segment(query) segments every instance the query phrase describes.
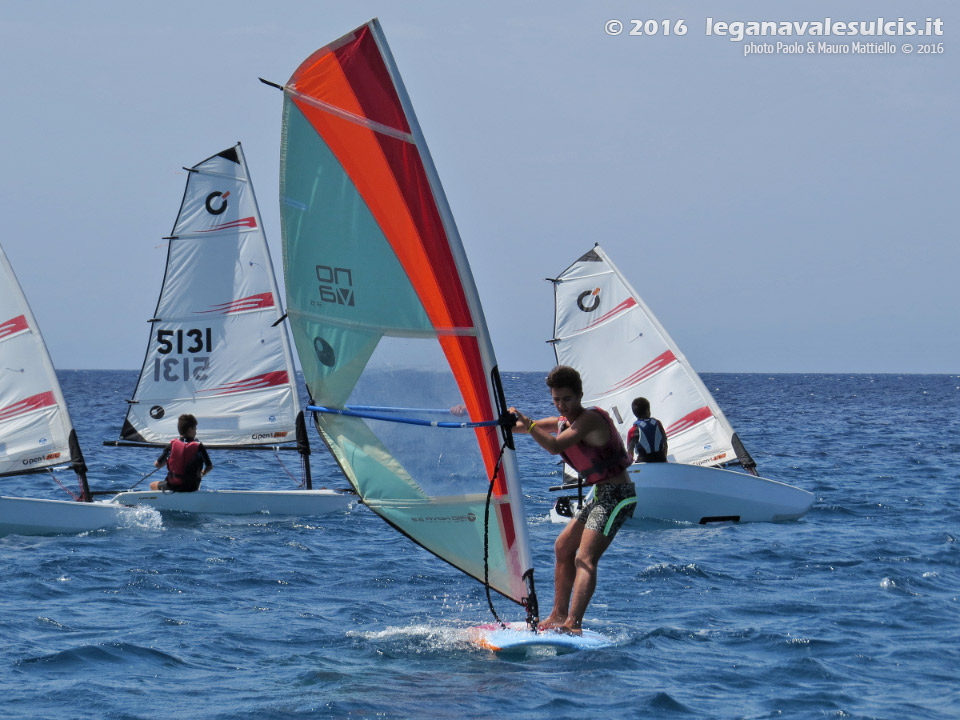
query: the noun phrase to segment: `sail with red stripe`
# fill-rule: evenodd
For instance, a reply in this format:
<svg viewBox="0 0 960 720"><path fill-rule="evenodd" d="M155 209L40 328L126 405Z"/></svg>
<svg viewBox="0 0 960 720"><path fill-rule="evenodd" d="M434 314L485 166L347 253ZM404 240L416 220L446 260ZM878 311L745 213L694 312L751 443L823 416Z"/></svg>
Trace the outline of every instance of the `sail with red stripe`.
<svg viewBox="0 0 960 720"><path fill-rule="evenodd" d="M632 399L643 396L650 401L653 415L662 422L667 432L671 459L681 463L714 466L738 463L751 470L755 464L740 442L719 406L676 344L619 270L599 246L595 246L554 279L555 303L555 324L553 344L558 363L575 367L583 378L584 406L600 406L609 412L624 439L635 419L631 410Z"/></svg>
<svg viewBox="0 0 960 720"><path fill-rule="evenodd" d="M374 20L314 53L299 66L285 86L281 170L281 202L287 308L310 397L322 410L317 429L366 505L420 545L517 602L529 605L532 598L532 569L515 456L509 435L495 425L503 410L495 358L466 256L420 129L379 24ZM494 475L490 513L486 516L486 492ZM461 420L470 424L464 429L448 428Z"/></svg>
<svg viewBox="0 0 960 720"><path fill-rule="evenodd" d="M254 192L241 146L236 145L189 168L183 199L169 242L164 280L153 318L145 361L121 431L122 441L164 445L177 435L177 419L183 412L197 416L199 436L207 446L265 446L295 440L295 423L299 408L291 348L282 317L278 288Z"/></svg>
<svg viewBox="0 0 960 720"><path fill-rule="evenodd" d="M4 251L0 247L0 476L28 473L68 463L86 469L76 441L71 444L71 435L75 436L70 418L52 362L31 310Z"/></svg>

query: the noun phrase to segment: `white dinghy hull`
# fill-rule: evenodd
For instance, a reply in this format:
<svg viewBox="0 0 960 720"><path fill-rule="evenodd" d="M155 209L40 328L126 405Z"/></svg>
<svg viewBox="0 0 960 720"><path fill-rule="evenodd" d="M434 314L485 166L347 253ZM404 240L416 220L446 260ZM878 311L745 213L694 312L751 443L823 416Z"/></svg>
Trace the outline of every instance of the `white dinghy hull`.
<svg viewBox="0 0 960 720"><path fill-rule="evenodd" d="M107 503L94 503L60 500L41 499L0 496L0 536L15 534L24 535L40 535L73 534L102 529L118 527L121 523L121 513L126 509Z"/></svg>
<svg viewBox="0 0 960 720"><path fill-rule="evenodd" d="M630 476L637 488L637 505L633 521L644 518L701 524L716 522L779 522L799 519L808 511L815 499L813 493L776 481L735 471L675 463L638 463L629 469ZM576 511L577 498L561 498L551 511L551 521L566 524L572 515L565 505Z"/></svg>
<svg viewBox="0 0 960 720"><path fill-rule="evenodd" d="M123 492L111 498L110 503L117 505L145 505L160 511L170 511L194 513L236 515L257 514L287 516L304 516L319 515L346 510L357 497L351 494L329 489L269 491L203 490L192 492L135 491Z"/></svg>

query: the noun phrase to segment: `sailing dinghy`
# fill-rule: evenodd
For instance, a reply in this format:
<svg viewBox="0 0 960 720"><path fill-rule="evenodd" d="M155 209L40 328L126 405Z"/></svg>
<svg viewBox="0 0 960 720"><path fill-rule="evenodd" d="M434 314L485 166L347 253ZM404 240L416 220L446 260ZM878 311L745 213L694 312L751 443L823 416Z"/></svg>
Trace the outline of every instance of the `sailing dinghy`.
<svg viewBox="0 0 960 720"><path fill-rule="evenodd" d="M379 23L375 19L309 56L284 86L280 189L287 310L319 433L364 504L402 534L486 586L526 608L528 624L536 626L537 608L528 533L513 444L495 357L466 255L422 134Z"/></svg>
<svg viewBox="0 0 960 720"><path fill-rule="evenodd" d="M112 503L147 505L162 510L197 513L295 515L317 515L347 508L352 495L329 489L313 489L309 471L309 442L298 400L294 368L273 267L242 148L240 143L189 168L182 204L169 240L165 275L151 327L145 360L118 439L105 445L151 447L161 448L177 436L178 415L190 412L198 418L198 438L209 450L228 449L300 452L305 477L303 489L269 490L199 490L195 492L131 491L116 494Z"/></svg>
<svg viewBox="0 0 960 720"><path fill-rule="evenodd" d="M50 356L30 308L4 251L0 246L0 477L46 474L57 482L53 468L68 467L77 475L78 489L75 501L0 496L0 536L10 534L49 534L74 533L118 526L125 508L105 503L92 503L86 476L87 470Z"/></svg>
<svg viewBox="0 0 960 720"><path fill-rule="evenodd" d="M583 377L584 407L599 406L611 415L625 443L628 431L635 420L631 410L632 399L641 396L650 399L654 417L660 419L666 430L671 463L637 463L628 470L638 489L637 520L642 517L703 524L720 521L781 521L801 518L812 504L815 496L804 490L756 475L756 465L705 385L667 332L598 244L555 278L555 333L552 342L558 363L575 367ZM579 505L580 497L559 497L550 516L556 522L567 522ZM562 490L578 488L576 472L565 466ZM740 467L744 472L732 471L728 467Z"/></svg>

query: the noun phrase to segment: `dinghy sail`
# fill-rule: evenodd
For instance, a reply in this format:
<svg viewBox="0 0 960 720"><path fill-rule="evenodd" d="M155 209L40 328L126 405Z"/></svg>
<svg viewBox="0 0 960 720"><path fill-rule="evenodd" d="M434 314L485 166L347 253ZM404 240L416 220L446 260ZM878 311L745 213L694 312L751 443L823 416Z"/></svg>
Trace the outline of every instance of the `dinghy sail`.
<svg viewBox="0 0 960 720"><path fill-rule="evenodd" d="M648 398L667 433L671 458L679 463L708 466L741 465L751 472L756 466L711 394L674 341L598 244L552 280L555 294L555 329L552 343L558 363L578 368L583 381L585 406L598 405L609 412L624 440L635 419L631 410L632 400L639 396ZM591 359L597 348L617 348L617 352L604 352L602 364Z"/></svg>
<svg viewBox="0 0 960 720"><path fill-rule="evenodd" d="M281 184L283 259L290 322L320 434L365 505L419 545L527 609L529 622L537 613L527 529L515 455L494 354L467 259L427 147L379 23L374 20L312 54L294 73L284 88Z"/></svg>
<svg viewBox="0 0 960 720"><path fill-rule="evenodd" d="M294 441L298 405L291 351L282 316L277 285L258 207L240 143L189 168L182 204L169 241L165 275L153 317L146 357L121 432L121 442L163 446L177 435L177 416L189 412L197 417L202 440L207 447L275 445Z"/></svg>
<svg viewBox="0 0 960 720"><path fill-rule="evenodd" d="M75 498L86 502L0 497L0 535L17 532L28 534L83 531L117 524L117 507L104 508L99 504L92 504L86 476L87 469L52 362L31 310L4 251L0 246L0 477L42 473L53 475L52 468L68 465L76 474L79 488Z"/></svg>
<svg viewBox="0 0 960 720"><path fill-rule="evenodd" d="M54 466L69 465L76 471L83 499L90 500L86 476L86 468L51 359L26 299L4 252L0 247L0 377L0 477L5 476L45 472Z"/></svg>
<svg viewBox="0 0 960 720"><path fill-rule="evenodd" d="M199 439L210 449L300 450L307 486L310 490L309 445L297 394L295 372L272 262L242 147L238 144L190 167L181 207L168 242L168 254L162 288L153 317L146 357L121 430L121 439L104 444L162 447L177 435L177 418L183 413L192 413L198 419ZM317 512L305 503L312 496L296 491L233 491L161 494L142 491L118 495L114 501L143 503L181 511L239 513L252 512ZM345 507L349 499L331 491L323 491L328 498L313 497L323 511Z"/></svg>
<svg viewBox="0 0 960 720"><path fill-rule="evenodd" d="M638 463L628 471L637 487L637 517L699 523L727 521L775 521L797 519L806 513L815 498L810 492L756 475L755 464L715 400L673 340L605 252L597 245L551 281L555 292L554 348L558 363L577 368L583 380L584 406L601 406L612 417L624 441L635 419L630 405L638 395L651 401L654 416L662 421L668 437L669 463ZM550 517L555 522L568 522L583 497L560 497ZM552 490L580 488L575 470L564 466L564 484ZM738 466L747 472L731 472L723 468Z"/></svg>

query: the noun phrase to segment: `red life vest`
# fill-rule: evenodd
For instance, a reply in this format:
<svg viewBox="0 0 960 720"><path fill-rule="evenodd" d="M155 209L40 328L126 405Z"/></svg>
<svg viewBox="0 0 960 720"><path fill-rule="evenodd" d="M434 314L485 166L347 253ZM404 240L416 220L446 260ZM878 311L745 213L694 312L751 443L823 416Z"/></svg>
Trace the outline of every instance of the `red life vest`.
<svg viewBox="0 0 960 720"><path fill-rule="evenodd" d="M200 483L200 472L202 464L197 456L200 446L198 441L185 442L181 437L171 441L171 451L167 463L168 472L167 482L173 488L185 490L196 490Z"/></svg>
<svg viewBox="0 0 960 720"><path fill-rule="evenodd" d="M600 414L606 422L610 433L610 438L603 446L597 447L588 446L581 442L568 448L560 456L583 477L583 483L587 485L597 484L617 475L631 465L632 461L625 449L621 437L609 415L601 408L593 407L588 409ZM561 418L557 430L562 431L568 424L566 418Z"/></svg>

